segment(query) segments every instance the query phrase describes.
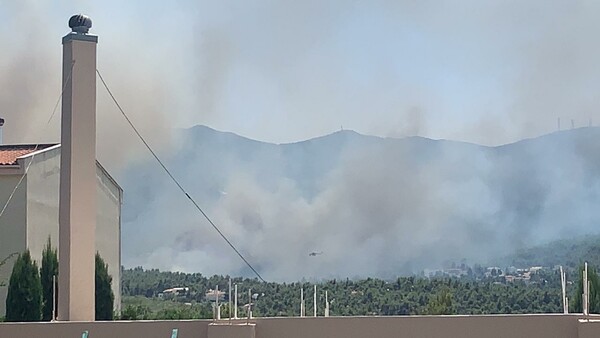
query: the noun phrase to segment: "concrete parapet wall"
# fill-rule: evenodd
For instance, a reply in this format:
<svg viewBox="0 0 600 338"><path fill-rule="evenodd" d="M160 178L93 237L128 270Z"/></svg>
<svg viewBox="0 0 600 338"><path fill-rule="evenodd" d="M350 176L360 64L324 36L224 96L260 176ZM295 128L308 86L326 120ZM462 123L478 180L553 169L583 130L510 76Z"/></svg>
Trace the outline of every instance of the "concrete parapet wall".
<svg viewBox="0 0 600 338"><path fill-rule="evenodd" d="M177 329L177 338L207 338L209 321L187 320L182 321L126 321L104 322L65 322L43 323L4 323L0 324L0 338L81 338L84 331L89 331L88 338L171 338L173 329Z"/></svg>
<svg viewBox="0 0 600 338"><path fill-rule="evenodd" d="M585 320L581 319L583 320L579 320L578 330L578 334L579 334L578 338L595 338L600 337L600 320L597 319L593 320Z"/></svg>
<svg viewBox="0 0 600 338"><path fill-rule="evenodd" d="M366 337L387 338L431 338L435 337L456 338L495 338L516 337L539 338L585 338L600 337L600 317L592 316L589 321L581 321L581 315L546 314L542 315L498 315L476 316L416 316L394 317L347 317L263 318L253 319L249 325L245 325L245 321L228 322L224 320L216 324L206 320L164 321L71 322L49 323L0 323L0 338L81 338L84 331L89 331L89 338L119 338L123 337L170 338L174 329L178 329L177 338L317 338L321 337L334 338L362 338Z"/></svg>
<svg viewBox="0 0 600 338"><path fill-rule="evenodd" d="M218 324L210 324L208 328L208 337L215 338L255 338L255 323L245 324L236 324L220 323Z"/></svg>
<svg viewBox="0 0 600 338"><path fill-rule="evenodd" d="M257 319L256 338L298 338L321 337L357 338L371 337L384 338L428 338L432 337L473 338L537 337L542 338L578 338L578 317L570 315L496 315L492 316L419 316L397 317L331 317L278 319ZM597 331L596 337L600 337L600 325Z"/></svg>

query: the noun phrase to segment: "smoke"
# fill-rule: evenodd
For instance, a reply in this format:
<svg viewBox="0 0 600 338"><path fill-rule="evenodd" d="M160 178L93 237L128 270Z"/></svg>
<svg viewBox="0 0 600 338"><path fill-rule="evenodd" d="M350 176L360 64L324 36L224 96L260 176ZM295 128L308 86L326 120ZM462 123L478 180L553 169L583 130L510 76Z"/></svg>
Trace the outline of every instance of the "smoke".
<svg viewBox="0 0 600 338"><path fill-rule="evenodd" d="M460 140L487 145L504 144L556 130L556 117L562 117L563 128L600 120L597 112L600 47L594 42L600 3L584 1L462 1L326 1L276 2L267 0L243 3L224 1L154 3L67 1L50 5L32 1L2 2L0 40L4 45L0 66L0 114L6 119L5 136L7 142L59 141L59 114L47 129L44 124L60 92L60 37L67 33L66 21L72 13L85 12L95 21L91 32L99 35L98 66L125 111L214 218L268 278L281 279L335 275L387 275L411 271L452 258L483 258L565 235L578 223L582 232L590 230L598 188L594 143L567 139L547 147L561 146L560 159L543 148L529 148L507 156L504 148L438 146L394 146L387 140L346 145L333 138L330 143L308 142L323 148L319 153L268 144L242 146L225 135L220 139L184 139L176 144L172 128L202 123L274 143L306 139L343 128L373 135L397 137L420 136ZM145 151L98 83L98 158L125 187L124 262L184 270L246 273L212 230L206 228L160 171L145 162ZM320 257L308 258L310 251L325 251ZM243 147L232 154L229 147Z"/></svg>
<svg viewBox="0 0 600 338"><path fill-rule="evenodd" d="M47 123L61 93L62 49L60 38L68 32L67 20L77 9L70 9L71 5L58 6L31 1L6 2L5 15L1 16L5 29L0 30L0 39L5 46L0 64L0 114L6 121L4 129L4 143L60 142L60 123L61 107L59 103L51 122ZM175 98L167 69L155 65L167 62L167 56L151 53L152 46L148 46L136 34L101 36L105 28L95 22L91 33L100 35L98 50L98 67L123 107L139 129L158 150L172 146L171 132L174 125L168 115L174 113L169 104ZM97 148L99 160L114 174L133 162L145 158L146 152L122 117L98 80L97 121ZM94 12L93 7L87 2L72 3Z"/></svg>
<svg viewBox="0 0 600 338"><path fill-rule="evenodd" d="M493 148L448 141L434 141L421 138L385 139L363 136L347 131L295 144L275 145L256 142L203 128L194 128L185 132L189 147L171 159L176 174L227 236L267 279L282 280L368 276L393 277L464 260L472 264L493 261L516 250L562 238L597 232L595 221L600 214L595 206L600 200L598 171L599 165L593 154L597 152L600 129L587 128L550 135L539 139ZM139 180L156 182L156 187L141 191L134 169L126 183L133 205L126 199L129 215L124 218L124 240L132 244L124 248L125 264L175 270L252 275L216 233L158 171ZM308 256L312 252L324 252L316 256ZM135 230L145 228L144 236Z"/></svg>

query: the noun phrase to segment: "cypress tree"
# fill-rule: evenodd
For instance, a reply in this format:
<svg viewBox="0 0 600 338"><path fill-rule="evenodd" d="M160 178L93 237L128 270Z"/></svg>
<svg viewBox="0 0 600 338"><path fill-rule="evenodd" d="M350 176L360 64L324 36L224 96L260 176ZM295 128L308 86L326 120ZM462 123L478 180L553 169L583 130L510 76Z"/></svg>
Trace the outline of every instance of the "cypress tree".
<svg viewBox="0 0 600 338"><path fill-rule="evenodd" d="M42 291L38 268L36 263L32 259L28 249L23 254L19 255L13 267L12 273L9 281L8 292L6 302L6 321L38 321L41 319L42 297Z"/></svg>
<svg viewBox="0 0 600 338"><path fill-rule="evenodd" d="M42 318L44 321L48 321L52 319L52 308L54 303L53 298L53 293L58 294L58 287L54 283L53 277L58 277L58 265L57 250L52 248L50 239L49 237L47 243L42 253L42 259L40 273L43 299L42 300Z"/></svg>
<svg viewBox="0 0 600 338"><path fill-rule="evenodd" d="M108 273L108 266L97 252L95 258L95 314L96 320L113 320L113 311L114 295L111 288L112 277Z"/></svg>

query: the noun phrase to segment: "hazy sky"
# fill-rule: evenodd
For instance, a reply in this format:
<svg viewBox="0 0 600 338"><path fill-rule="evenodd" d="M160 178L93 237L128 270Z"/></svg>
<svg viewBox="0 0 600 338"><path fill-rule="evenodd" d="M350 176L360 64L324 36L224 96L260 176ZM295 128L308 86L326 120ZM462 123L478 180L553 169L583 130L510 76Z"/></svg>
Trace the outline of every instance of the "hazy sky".
<svg viewBox="0 0 600 338"><path fill-rule="evenodd" d="M492 145L554 131L561 116L563 127L587 125L591 119L600 123L598 88L600 84L599 1L467 1L421 1L405 0L383 1L318 0L288 1L51 1L0 0L0 40L4 48L0 56L0 113L8 118L6 135L10 141L24 141L37 135L40 127L22 118L33 113L40 124L46 119L60 90L60 38L68 32L67 21L71 14L83 12L93 17L93 33L100 36L98 65L125 107L147 134L166 135L169 128L204 124L256 139L273 142L291 142L329 133L343 128L381 136L419 135L435 138L448 138ZM99 91L99 124L111 127L118 115L106 103L106 94Z"/></svg>

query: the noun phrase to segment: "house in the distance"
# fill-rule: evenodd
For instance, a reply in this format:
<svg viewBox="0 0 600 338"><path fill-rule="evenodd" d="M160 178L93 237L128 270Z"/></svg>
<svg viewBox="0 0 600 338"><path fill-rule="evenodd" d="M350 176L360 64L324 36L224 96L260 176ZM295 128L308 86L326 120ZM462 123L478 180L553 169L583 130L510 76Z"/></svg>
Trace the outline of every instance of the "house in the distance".
<svg viewBox="0 0 600 338"><path fill-rule="evenodd" d="M60 144L20 144L18 145L0 145L0 212L10 197L10 201L0 217L0 261L13 253L21 253L27 248L40 266L42 250L50 236L53 247L58 248L59 208ZM121 239L120 232L121 218L122 190L117 183L100 164L96 161L97 208L96 249L108 265L108 271L112 278L112 287L115 297L115 310L120 310L121 297L120 288L120 274L121 268L120 245ZM8 283L14 261L13 257L4 266L0 267L0 282ZM5 301L7 293L7 285L0 287L0 318L5 316Z"/></svg>

